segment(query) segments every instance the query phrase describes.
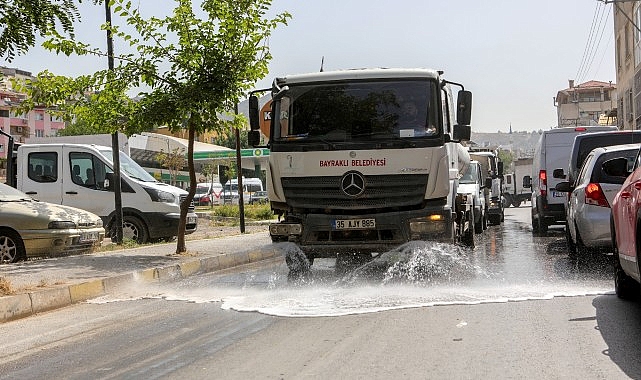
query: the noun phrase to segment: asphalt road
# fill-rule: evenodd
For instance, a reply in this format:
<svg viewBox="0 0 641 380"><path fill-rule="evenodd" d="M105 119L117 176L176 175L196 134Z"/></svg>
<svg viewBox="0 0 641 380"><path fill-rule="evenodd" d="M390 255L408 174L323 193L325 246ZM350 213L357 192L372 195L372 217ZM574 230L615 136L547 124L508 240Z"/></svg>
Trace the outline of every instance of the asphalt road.
<svg viewBox="0 0 641 380"><path fill-rule="evenodd" d="M442 261L431 261L432 276L405 277L401 284L387 282L378 275L347 282L335 273L331 260L315 263L310 281L287 281L286 265L280 260L192 278L170 285L135 289L94 301L0 325L0 378L18 379L31 378L215 378L236 379L259 378L462 378L612 379L641 378L641 330L641 304L621 301L613 294L607 259L574 265L567 260L562 241L562 230L551 232L549 237L533 237L528 229L528 209L509 209L504 226L494 226L479 237L474 252L465 252L470 270L455 276Z"/></svg>

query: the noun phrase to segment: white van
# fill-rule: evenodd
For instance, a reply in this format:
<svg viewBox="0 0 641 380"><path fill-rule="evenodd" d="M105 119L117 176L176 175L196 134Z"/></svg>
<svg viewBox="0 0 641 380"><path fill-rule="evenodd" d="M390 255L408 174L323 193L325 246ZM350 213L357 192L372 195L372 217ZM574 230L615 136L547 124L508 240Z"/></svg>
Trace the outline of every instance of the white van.
<svg viewBox="0 0 641 380"><path fill-rule="evenodd" d="M569 127L559 128L543 131L535 151L532 166L532 176L526 179L525 184L530 186L524 186L532 189L531 204L531 217L533 233L538 234L546 234L549 226L555 224L564 225L566 220L564 205L567 199L567 192L556 191L556 185L565 179L552 177L555 169L568 167L571 152L575 137L580 134L592 132L617 130L614 126L583 126L581 127Z"/></svg>
<svg viewBox="0 0 641 380"><path fill-rule="evenodd" d="M19 147L17 153L17 188L38 200L80 208L94 213L100 216L107 231L111 231L115 210L113 188L113 156L111 147L88 144L58 144L26 144ZM186 191L157 181L127 155L120 151L121 182L123 214L123 237L143 243L153 240L170 239L177 235L180 215L180 202L188 196ZM187 216L186 234L194 232L197 227L197 218L192 205Z"/></svg>
<svg viewBox="0 0 641 380"><path fill-rule="evenodd" d="M242 177L243 195L243 203L245 204L249 203L252 194L257 191L264 191L263 184L260 178L250 178ZM239 179L235 178L230 180L224 185L223 190L223 194L222 198L224 204L239 204L238 184L238 180Z"/></svg>
<svg viewBox="0 0 641 380"><path fill-rule="evenodd" d="M221 199L223 188L223 186L219 183L214 182L210 183L204 182L206 183L198 183L196 188L196 192L193 199L195 205L199 206L206 205L204 206L219 205L222 203Z"/></svg>

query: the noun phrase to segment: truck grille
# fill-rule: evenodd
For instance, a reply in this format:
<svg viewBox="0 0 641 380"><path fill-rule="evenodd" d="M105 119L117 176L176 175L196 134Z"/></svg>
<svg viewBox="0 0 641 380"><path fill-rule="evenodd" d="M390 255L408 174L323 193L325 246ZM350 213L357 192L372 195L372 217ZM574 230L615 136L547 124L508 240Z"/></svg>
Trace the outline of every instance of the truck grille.
<svg viewBox="0 0 641 380"><path fill-rule="evenodd" d="M419 205L423 202L425 193L428 175L374 175L365 177L365 192L356 198L349 197L340 189L341 177L287 177L282 179L282 184L287 202L291 206L295 208L318 209L331 208L335 210L360 210L408 207Z"/></svg>

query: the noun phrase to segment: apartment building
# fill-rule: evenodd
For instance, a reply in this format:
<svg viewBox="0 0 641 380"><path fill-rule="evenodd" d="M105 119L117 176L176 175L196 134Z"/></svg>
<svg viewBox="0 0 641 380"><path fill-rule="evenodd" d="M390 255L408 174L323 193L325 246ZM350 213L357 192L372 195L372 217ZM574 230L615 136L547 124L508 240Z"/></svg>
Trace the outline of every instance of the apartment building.
<svg viewBox="0 0 641 380"><path fill-rule="evenodd" d="M0 67L0 129L5 133L11 135L16 143L23 143L27 137L41 137L54 136L58 134L58 130L65 128L65 123L61 120L51 115L44 107L35 109L26 114L18 114L11 110L25 99L26 95L18 92L13 89L11 81L12 78L21 79L29 79L34 77L29 72L13 68ZM0 133L0 158L6 158L7 154L8 138Z"/></svg>
<svg viewBox="0 0 641 380"><path fill-rule="evenodd" d="M581 84L575 85L574 80L569 80L569 87L563 90L559 91L554 99L557 109L558 127L566 127L594 125L616 125L617 121L616 115L617 101L616 85L610 82L590 81Z"/></svg>
<svg viewBox="0 0 641 380"><path fill-rule="evenodd" d="M632 130L641 129L641 12L641 5L639 1L627 2L616 1L612 3L614 18L615 46L615 60L617 81L618 103L618 125L620 129Z"/></svg>

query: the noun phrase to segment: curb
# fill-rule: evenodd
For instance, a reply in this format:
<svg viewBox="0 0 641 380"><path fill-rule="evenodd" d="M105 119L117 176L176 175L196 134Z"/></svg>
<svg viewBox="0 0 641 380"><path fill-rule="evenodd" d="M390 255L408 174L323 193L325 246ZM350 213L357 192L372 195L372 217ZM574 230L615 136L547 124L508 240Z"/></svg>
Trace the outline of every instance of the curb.
<svg viewBox="0 0 641 380"><path fill-rule="evenodd" d="M2 297L0 297L0 323L27 317L35 314L68 306L107 294L133 282L168 282L182 279L193 275L207 273L274 258L278 255L275 250L258 250L217 256L200 258L164 267L150 268L113 276L55 288Z"/></svg>

